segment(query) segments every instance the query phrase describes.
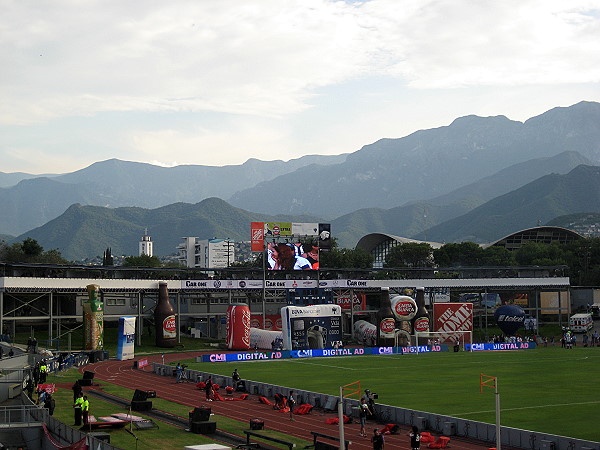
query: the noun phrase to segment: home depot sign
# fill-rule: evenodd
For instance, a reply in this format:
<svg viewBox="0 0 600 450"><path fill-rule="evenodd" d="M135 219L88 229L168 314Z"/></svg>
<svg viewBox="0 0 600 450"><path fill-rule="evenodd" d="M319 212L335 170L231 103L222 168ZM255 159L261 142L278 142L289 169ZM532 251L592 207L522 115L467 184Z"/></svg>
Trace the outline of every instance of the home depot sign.
<svg viewBox="0 0 600 450"><path fill-rule="evenodd" d="M449 337L453 336L453 332L458 331L473 331L473 304L469 302L470 303L437 303L433 305L434 321L434 325L433 329L437 332L447 332Z"/></svg>

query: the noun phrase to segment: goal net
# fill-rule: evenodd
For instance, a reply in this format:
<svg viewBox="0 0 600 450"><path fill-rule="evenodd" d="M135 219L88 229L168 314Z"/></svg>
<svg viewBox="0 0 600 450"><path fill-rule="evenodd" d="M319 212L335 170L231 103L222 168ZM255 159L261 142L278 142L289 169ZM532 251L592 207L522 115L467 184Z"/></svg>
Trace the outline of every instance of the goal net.
<svg viewBox="0 0 600 450"><path fill-rule="evenodd" d="M457 344L463 350L467 350L466 344L472 344L472 331L445 331L439 332L417 332L414 337L415 341L419 345L447 345L452 348Z"/></svg>

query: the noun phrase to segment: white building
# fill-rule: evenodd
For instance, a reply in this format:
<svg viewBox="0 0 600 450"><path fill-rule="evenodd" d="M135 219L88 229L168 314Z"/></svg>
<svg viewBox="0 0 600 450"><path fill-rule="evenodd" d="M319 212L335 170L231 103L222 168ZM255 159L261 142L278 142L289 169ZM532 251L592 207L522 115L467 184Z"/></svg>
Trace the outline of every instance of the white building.
<svg viewBox="0 0 600 450"><path fill-rule="evenodd" d="M139 256L146 255L152 257L153 255L153 243L151 239L151 236L148 235L148 231L146 227L143 235L141 240L139 243Z"/></svg>
<svg viewBox="0 0 600 450"><path fill-rule="evenodd" d="M177 246L178 254L178 260L187 267L191 268L195 267L200 268L225 268L235 261L235 243L227 239L210 239L200 240L196 237L183 237L183 242Z"/></svg>

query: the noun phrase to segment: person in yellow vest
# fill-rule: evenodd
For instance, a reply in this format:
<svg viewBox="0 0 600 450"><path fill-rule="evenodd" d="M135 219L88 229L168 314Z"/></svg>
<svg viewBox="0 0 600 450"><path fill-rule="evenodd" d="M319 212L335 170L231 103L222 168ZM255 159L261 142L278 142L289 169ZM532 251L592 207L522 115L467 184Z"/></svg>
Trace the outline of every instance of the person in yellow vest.
<svg viewBox="0 0 600 450"><path fill-rule="evenodd" d="M89 422L88 423L89 417L89 404L88 397L84 395L83 398L82 406L81 406L83 422L83 425L87 425Z"/></svg>
<svg viewBox="0 0 600 450"><path fill-rule="evenodd" d="M40 383L43 384L46 382L46 379L48 371L48 367L45 362L43 360L40 366Z"/></svg>
<svg viewBox="0 0 600 450"><path fill-rule="evenodd" d="M78 396L75 401L73 406L74 410L74 426L81 426L82 422L82 405L84 401L83 394L82 392L79 392Z"/></svg>

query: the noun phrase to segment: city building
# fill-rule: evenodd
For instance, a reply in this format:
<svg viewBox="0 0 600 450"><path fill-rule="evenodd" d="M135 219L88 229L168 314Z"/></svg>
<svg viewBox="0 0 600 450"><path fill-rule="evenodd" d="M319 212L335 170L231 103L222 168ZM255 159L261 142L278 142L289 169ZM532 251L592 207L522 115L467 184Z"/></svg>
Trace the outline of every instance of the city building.
<svg viewBox="0 0 600 450"><path fill-rule="evenodd" d="M177 246L178 254L178 260L188 268L228 268L235 260L235 243L228 239L208 239L200 240L196 237L183 237L183 242Z"/></svg>

